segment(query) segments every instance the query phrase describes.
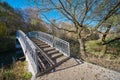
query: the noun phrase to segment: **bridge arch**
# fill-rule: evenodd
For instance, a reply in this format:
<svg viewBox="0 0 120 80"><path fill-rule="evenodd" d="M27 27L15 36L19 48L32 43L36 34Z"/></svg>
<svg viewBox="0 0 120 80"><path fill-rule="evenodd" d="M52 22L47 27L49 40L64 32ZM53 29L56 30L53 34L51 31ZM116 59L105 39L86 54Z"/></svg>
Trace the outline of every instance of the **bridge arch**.
<svg viewBox="0 0 120 80"><path fill-rule="evenodd" d="M16 40L18 40L20 44L24 54L25 55L28 66L28 70L32 73L33 76L33 80L34 80L34 78L35 78L37 73L38 73L37 59L36 57L37 57L36 47L35 47L32 42L28 37L27 35L26 37L26 34L20 30L18 30L16 34ZM17 45L17 43L15 44ZM19 46L15 46L17 47Z"/></svg>

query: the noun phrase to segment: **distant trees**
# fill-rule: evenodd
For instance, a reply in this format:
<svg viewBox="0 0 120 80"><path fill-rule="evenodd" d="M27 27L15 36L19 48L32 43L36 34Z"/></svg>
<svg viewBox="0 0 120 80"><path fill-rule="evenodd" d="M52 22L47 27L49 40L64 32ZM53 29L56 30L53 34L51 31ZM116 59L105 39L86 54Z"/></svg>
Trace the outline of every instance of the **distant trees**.
<svg viewBox="0 0 120 80"><path fill-rule="evenodd" d="M21 26L22 28L22 26L24 22L24 21L21 15L18 11L16 11L6 3L4 2L0 2L0 9L1 7L0 12L0 20L1 28L5 27L3 28L6 29L5 32L6 30L7 36L11 35L15 35L16 30L20 28ZM4 31L4 30L0 30L3 31Z"/></svg>
<svg viewBox="0 0 120 80"><path fill-rule="evenodd" d="M120 1L118 0L55 0L57 1L51 0L32 0L37 2L36 3L38 7L41 12L43 11L44 12L48 12L52 10L56 10L59 15L60 13L60 16L67 20L72 22L73 23L76 30L74 32L74 30L72 31L68 29L62 29L67 31L69 32L73 32L77 34L78 41L80 44L80 52L82 56L86 56L87 55L85 49L85 42L87 37L91 36L91 34L101 32L99 33L103 33L103 39L101 40L105 41L106 34L110 31L110 26L106 27L108 28L103 30L105 31L99 31L102 24L106 22L109 18L115 14L119 13L120 9L119 11L120 5ZM59 29L61 29L60 27ZM46 16L47 18L47 15Z"/></svg>
<svg viewBox="0 0 120 80"><path fill-rule="evenodd" d="M22 10L23 14L24 19L25 17L25 22L29 24L28 28L32 28L29 30L38 30L36 31L40 30L38 31L44 31L42 32L48 31L48 28L46 24L40 19L39 14L40 13L38 9L35 7L31 8L30 7L26 8Z"/></svg>
<svg viewBox="0 0 120 80"><path fill-rule="evenodd" d="M15 44L13 43L15 43L14 40L15 38L12 37L15 36L16 31L19 29L23 29L23 27L22 27L24 23L24 20L22 16L18 10L15 10L10 6L6 3L4 2L0 2L0 53L5 52L11 50L9 51L14 50L15 46L14 48Z"/></svg>
<svg viewBox="0 0 120 80"><path fill-rule="evenodd" d="M18 9L14 9L5 2L0 2L0 27L1 25L0 29L1 28L7 29L5 30L1 29L2 33L4 30L6 34L6 36L12 35L14 36L16 32L16 30L21 29L25 31L25 32L27 31L36 30L47 31L48 29L43 21L39 18L38 19L38 15L39 11L38 13L37 9L29 8L24 10Z"/></svg>
<svg viewBox="0 0 120 80"><path fill-rule="evenodd" d="M5 23L0 23L0 38L6 36L7 32L6 25Z"/></svg>
<svg viewBox="0 0 120 80"><path fill-rule="evenodd" d="M16 31L20 29L24 31L25 32L36 30L46 31L49 29L45 27L47 26L43 26L45 25L44 22L40 21L42 20L37 17L36 19L36 16L33 16L30 14L34 13L32 14L35 15L35 12L33 11L29 11L28 13L27 12L27 9L26 12L27 14L29 14L31 15L25 17L25 15L23 11L24 10L18 9L13 9L10 5L5 2L0 2L0 52L4 52L5 51L14 49L14 42L15 44L14 40L16 32ZM27 19L28 18L30 19Z"/></svg>

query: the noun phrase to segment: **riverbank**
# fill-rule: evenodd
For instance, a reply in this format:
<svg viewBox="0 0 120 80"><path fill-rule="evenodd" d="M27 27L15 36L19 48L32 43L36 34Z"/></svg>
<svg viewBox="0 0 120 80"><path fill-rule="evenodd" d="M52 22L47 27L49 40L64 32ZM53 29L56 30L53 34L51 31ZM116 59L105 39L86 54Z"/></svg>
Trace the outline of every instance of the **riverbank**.
<svg viewBox="0 0 120 80"><path fill-rule="evenodd" d="M30 79L32 75L30 72L28 72L26 68L27 64L24 60L24 62L18 61L16 62L15 62L8 68L2 67L0 70L0 80L30 80Z"/></svg>
<svg viewBox="0 0 120 80"><path fill-rule="evenodd" d="M0 46L0 68L4 66L5 67L10 67L10 65L11 65L13 61L13 57L14 57L16 53L15 48L15 37L13 36L9 37L4 37L0 38L0 43L1 41Z"/></svg>

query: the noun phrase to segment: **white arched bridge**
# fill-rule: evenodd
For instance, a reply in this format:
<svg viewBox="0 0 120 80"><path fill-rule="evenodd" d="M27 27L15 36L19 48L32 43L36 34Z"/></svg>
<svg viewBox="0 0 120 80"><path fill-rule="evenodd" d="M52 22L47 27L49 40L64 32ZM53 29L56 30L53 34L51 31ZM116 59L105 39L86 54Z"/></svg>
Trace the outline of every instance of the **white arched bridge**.
<svg viewBox="0 0 120 80"><path fill-rule="evenodd" d="M25 56L28 63L28 68L31 73L32 71L32 73L34 77L43 75L50 72L55 70L55 68L63 63L69 59L70 59L70 50L69 43L63 40L46 33L34 31L30 32L26 34L23 31L19 30L18 30L16 34L16 39L20 44ZM16 49L17 47L18 43L17 45L16 43Z"/></svg>

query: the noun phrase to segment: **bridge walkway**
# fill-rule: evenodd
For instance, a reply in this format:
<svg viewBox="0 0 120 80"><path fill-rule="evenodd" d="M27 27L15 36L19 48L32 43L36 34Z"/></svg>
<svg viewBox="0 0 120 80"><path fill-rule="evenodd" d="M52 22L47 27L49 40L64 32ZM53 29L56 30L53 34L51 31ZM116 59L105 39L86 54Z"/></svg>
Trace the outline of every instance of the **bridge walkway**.
<svg viewBox="0 0 120 80"><path fill-rule="evenodd" d="M37 48L37 53L38 57L37 55L38 60L39 72L37 76L42 76L42 75L50 72L55 70L55 68L65 62L71 58L64 55L53 47L52 47L46 43L42 41L35 38L30 38L33 42L34 44Z"/></svg>

